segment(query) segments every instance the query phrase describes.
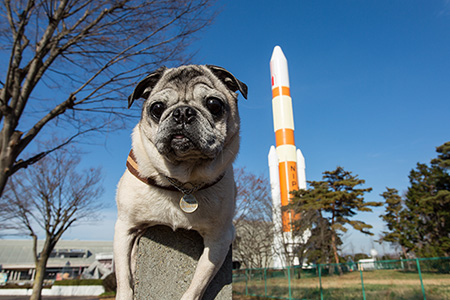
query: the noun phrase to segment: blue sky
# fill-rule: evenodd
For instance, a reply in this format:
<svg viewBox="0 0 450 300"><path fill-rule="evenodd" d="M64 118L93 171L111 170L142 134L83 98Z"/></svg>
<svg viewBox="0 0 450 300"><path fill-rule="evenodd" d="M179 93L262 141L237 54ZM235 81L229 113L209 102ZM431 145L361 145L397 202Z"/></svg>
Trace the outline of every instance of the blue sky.
<svg viewBox="0 0 450 300"><path fill-rule="evenodd" d="M388 187L396 188L402 192L407 188L409 171L419 162L427 163L436 156L434 148L450 140L450 1L441 0L423 1L344 1L289 1L217 1L220 12L213 25L200 33L190 49L197 52L193 62L201 64L213 64L225 67L249 87L248 101L240 96L241 132L241 150L235 164L257 174L268 175L267 157L270 146L275 143L272 117L269 61L275 44L281 46L288 61L294 114L296 145L305 155L307 180L321 180L323 171L334 170L338 164L367 182L364 187L372 187L373 191L365 196L367 201L382 201L380 194ZM103 220L91 225L81 225L68 230L63 239L112 240L116 211L114 197L116 185L125 168L125 161L130 148L130 129L107 136L103 146L89 146L85 164L101 165L105 174L104 185L106 191L102 199L108 207L104 212ZM345 237L347 252L367 252L372 246L371 238L350 231ZM375 240L384 227L378 216L384 211L378 207L373 213L361 214L357 217L374 226Z"/></svg>

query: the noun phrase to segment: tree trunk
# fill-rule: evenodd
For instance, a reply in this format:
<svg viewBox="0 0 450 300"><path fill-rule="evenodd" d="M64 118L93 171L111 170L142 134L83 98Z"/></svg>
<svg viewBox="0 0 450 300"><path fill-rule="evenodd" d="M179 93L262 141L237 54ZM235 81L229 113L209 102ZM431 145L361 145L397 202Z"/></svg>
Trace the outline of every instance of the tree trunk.
<svg viewBox="0 0 450 300"><path fill-rule="evenodd" d="M0 196L2 195L4 190L9 176L8 175L8 169L7 164L3 162L3 159L0 163Z"/></svg>
<svg viewBox="0 0 450 300"><path fill-rule="evenodd" d="M405 260L408 259L407 256L407 252L405 247L403 246L401 246L401 247L404 257ZM407 263L407 269L410 270L412 269L411 261L408 260Z"/></svg>
<svg viewBox="0 0 450 300"><path fill-rule="evenodd" d="M56 243L51 237L47 236L40 254L38 253L37 244L37 239L38 238L34 237L34 245L33 250L34 252L36 269L35 278L33 284L33 290L31 295L30 300L41 300L41 294L42 292L47 263L51 253Z"/></svg>
<svg viewBox="0 0 450 300"><path fill-rule="evenodd" d="M402 252L404 256L405 259L407 259L407 255L406 248L403 246L401 246Z"/></svg>
<svg viewBox="0 0 450 300"><path fill-rule="evenodd" d="M339 258L337 250L336 241L336 237L334 233L333 233L331 237L331 242L334 255L336 265L338 269L340 275L344 274L343 273L341 267L339 263Z"/></svg>
<svg viewBox="0 0 450 300"><path fill-rule="evenodd" d="M2 195L9 177L12 173L12 168L14 164L15 160L19 154L17 151L17 146L19 143L23 132L17 131L13 131L14 126L10 124L13 121L9 121L8 118L5 118L3 127L0 133L0 196Z"/></svg>
<svg viewBox="0 0 450 300"><path fill-rule="evenodd" d="M43 250L41 256L39 259L37 264L36 265L36 269L35 278L33 284L33 289L32 294L30 298L30 300L41 300L41 296L46 269L46 265L49 257L49 255L45 253L45 255Z"/></svg>

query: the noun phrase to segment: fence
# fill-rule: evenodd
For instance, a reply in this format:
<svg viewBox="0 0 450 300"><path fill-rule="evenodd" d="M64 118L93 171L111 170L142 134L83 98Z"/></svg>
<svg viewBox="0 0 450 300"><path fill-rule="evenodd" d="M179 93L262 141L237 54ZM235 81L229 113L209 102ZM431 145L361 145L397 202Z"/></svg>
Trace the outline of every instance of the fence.
<svg viewBox="0 0 450 300"><path fill-rule="evenodd" d="M233 291L238 294L267 298L295 300L312 299L328 300L333 299L403 299L408 300L413 299L435 300L450 299L450 257L442 257L440 258L425 258L379 261L353 262L338 264L319 264L306 267L295 266L282 269L245 269L233 271Z"/></svg>

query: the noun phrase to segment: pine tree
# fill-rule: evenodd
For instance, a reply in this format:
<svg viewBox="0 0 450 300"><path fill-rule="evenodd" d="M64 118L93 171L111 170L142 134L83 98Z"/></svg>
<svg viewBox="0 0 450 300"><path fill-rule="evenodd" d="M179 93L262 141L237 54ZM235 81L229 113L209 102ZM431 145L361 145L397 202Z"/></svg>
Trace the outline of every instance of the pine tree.
<svg viewBox="0 0 450 300"><path fill-rule="evenodd" d="M450 170L450 141L436 148L436 152L440 153L437 158L432 160L432 164L438 165L439 166L444 169L449 170Z"/></svg>
<svg viewBox="0 0 450 300"><path fill-rule="evenodd" d="M411 170L409 177L410 184L403 198L403 205L398 204L398 194L396 197L392 191L381 194L385 198L386 206L386 213L380 217L387 223L388 231L383 232L382 240L400 244L405 252L413 253L417 256L422 257L427 257L446 256L450 255L450 142L447 142L436 148L438 154L437 158L431 160L430 166L419 162L415 169ZM394 214L397 219L392 218Z"/></svg>
<svg viewBox="0 0 450 300"><path fill-rule="evenodd" d="M388 231L383 231L379 242L387 242L391 243L395 245L400 245L404 256L406 259L407 253L405 246L405 232L407 228L405 221L406 221L403 217L402 212L403 208L401 195L400 197L397 190L392 188L387 188L387 191L380 195L385 199L385 207L386 213L380 216L386 223Z"/></svg>
<svg viewBox="0 0 450 300"><path fill-rule="evenodd" d="M411 171L409 177L410 181L410 185L405 196L406 213L408 213L408 219L412 220L418 235L415 239L409 238L410 244L414 244L416 256L427 257L446 256L450 255L450 176L434 159L430 166L424 164L418 163L416 169Z"/></svg>
<svg viewBox="0 0 450 300"><path fill-rule="evenodd" d="M364 202L364 193L370 192L373 188L355 188L365 183L365 180L359 179L358 176L346 171L342 167L338 167L333 171L328 171L324 172L323 181L314 182L310 182L310 189L303 191L299 191L294 194L293 203L292 207L300 214L306 210L317 210L323 218L327 220L330 230L330 237L327 244L331 247L334 262L339 264L339 257L338 252L341 241L340 238L347 230L346 225L349 225L356 230L366 234L373 235L370 231L372 226L362 221L352 219L359 212L372 212L370 206L380 206L381 202ZM312 225L317 227L317 223Z"/></svg>
<svg viewBox="0 0 450 300"><path fill-rule="evenodd" d="M293 234L299 238L300 242L298 246L298 255L301 262L305 258L309 262L317 264L326 264L333 261L333 252L330 242L332 235L331 227L328 219L323 216L324 212L316 198L320 198L327 190L326 184L318 182L310 182L311 190L298 190L293 193L296 200L289 208L295 208L295 212L300 212L301 218L296 219L293 223ZM340 238L338 238L338 245L342 244ZM306 239L304 239L305 236L310 236Z"/></svg>

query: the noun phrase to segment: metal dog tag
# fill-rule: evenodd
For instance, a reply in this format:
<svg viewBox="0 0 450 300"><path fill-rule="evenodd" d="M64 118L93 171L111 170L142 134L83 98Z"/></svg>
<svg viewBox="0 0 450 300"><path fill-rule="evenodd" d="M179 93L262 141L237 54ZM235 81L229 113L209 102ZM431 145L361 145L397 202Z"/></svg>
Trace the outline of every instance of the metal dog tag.
<svg viewBox="0 0 450 300"><path fill-rule="evenodd" d="M196 198L191 194L185 194L180 200L180 204L179 202L180 207L184 212L188 213L192 213L196 211L198 207L198 202Z"/></svg>

